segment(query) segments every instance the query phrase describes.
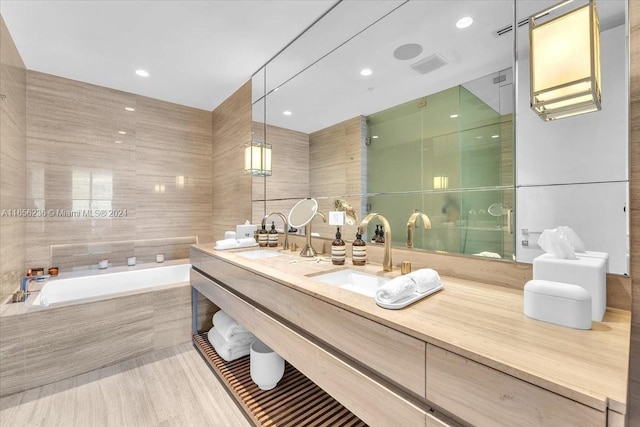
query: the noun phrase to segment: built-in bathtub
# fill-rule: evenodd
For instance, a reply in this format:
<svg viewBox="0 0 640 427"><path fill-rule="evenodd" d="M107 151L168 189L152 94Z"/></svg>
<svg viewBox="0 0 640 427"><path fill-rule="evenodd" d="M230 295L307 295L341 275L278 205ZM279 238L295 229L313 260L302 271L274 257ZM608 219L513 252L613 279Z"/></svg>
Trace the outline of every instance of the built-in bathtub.
<svg viewBox="0 0 640 427"><path fill-rule="evenodd" d="M189 281L190 265L186 259L156 264L138 265L134 267L119 266L107 269L65 272L43 283L30 283L31 294L26 303L11 303L6 300L0 307L0 352L2 359L0 366L0 397L68 378L140 356L164 348L188 342L192 340L192 293ZM215 307L200 296L198 323L203 330L209 327Z"/></svg>
<svg viewBox="0 0 640 427"><path fill-rule="evenodd" d="M75 277L62 277L50 280L45 284L32 302L33 306L46 306L57 303L111 296L160 286L185 282L189 281L190 264L183 264L160 266L152 264L139 266L136 270L126 271L117 271L112 273L87 275L75 273Z"/></svg>

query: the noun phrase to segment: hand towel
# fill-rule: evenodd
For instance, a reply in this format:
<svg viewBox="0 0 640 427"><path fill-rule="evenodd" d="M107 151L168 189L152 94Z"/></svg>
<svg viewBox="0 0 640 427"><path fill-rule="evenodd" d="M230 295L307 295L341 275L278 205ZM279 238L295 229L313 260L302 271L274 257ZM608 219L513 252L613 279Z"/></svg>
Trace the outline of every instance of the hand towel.
<svg viewBox="0 0 640 427"><path fill-rule="evenodd" d="M241 325L234 319L221 309L214 314L212 321L213 325L222 337L227 341L233 341L237 339L242 339L247 337L247 333L252 334L248 330Z"/></svg>
<svg viewBox="0 0 640 427"><path fill-rule="evenodd" d="M435 270L428 268L424 268L411 272L406 275L414 280L416 284L416 288L417 292L423 293L441 284L441 280L439 274Z"/></svg>
<svg viewBox="0 0 640 427"><path fill-rule="evenodd" d="M229 238L231 239L217 240L214 248L217 250L223 250L237 248L239 247L238 241L235 239L233 239Z"/></svg>
<svg viewBox="0 0 640 427"><path fill-rule="evenodd" d="M414 280L406 275L405 275L394 278L376 289L376 299L385 303L393 303L411 295L416 289L416 284Z"/></svg>
<svg viewBox="0 0 640 427"><path fill-rule="evenodd" d="M224 340L224 339L218 332L215 327L210 329L207 335L209 341L219 355L226 361L231 361L247 355L250 353L250 347L253 341L252 339L248 344L240 345L233 345Z"/></svg>

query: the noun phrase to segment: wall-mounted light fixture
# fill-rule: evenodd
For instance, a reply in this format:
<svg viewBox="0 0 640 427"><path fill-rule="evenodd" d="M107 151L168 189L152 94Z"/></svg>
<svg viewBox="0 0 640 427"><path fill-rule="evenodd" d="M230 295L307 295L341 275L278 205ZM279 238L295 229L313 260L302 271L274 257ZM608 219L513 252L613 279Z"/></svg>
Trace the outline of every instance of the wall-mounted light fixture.
<svg viewBox="0 0 640 427"><path fill-rule="evenodd" d="M593 0L586 5L566 12L552 19L547 19L554 10L566 7L573 0L567 0L529 17L529 22L531 59L530 63L531 91L531 107L544 121L549 121L595 111L601 110L600 55L600 38L598 14Z"/></svg>
<svg viewBox="0 0 640 427"><path fill-rule="evenodd" d="M271 176L272 174L271 158L272 148L271 144L258 141L252 141L245 144L244 148L245 152L245 174L256 176Z"/></svg>
<svg viewBox="0 0 640 427"><path fill-rule="evenodd" d="M446 175L439 175L433 177L433 188L436 189L447 189L448 187L448 176Z"/></svg>

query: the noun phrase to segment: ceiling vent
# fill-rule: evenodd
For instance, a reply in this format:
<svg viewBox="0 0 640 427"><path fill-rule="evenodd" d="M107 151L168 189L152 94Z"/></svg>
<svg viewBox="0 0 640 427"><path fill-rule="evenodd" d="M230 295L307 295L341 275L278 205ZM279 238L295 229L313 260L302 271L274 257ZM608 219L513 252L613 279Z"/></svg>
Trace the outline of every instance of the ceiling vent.
<svg viewBox="0 0 640 427"><path fill-rule="evenodd" d="M420 73L425 74L431 72L448 64L448 62L445 58L438 54L434 54L430 56L415 63L411 64L411 68Z"/></svg>
<svg viewBox="0 0 640 427"><path fill-rule="evenodd" d="M504 35L512 31L513 29L513 25L509 25L501 28L497 30L492 33L497 37L499 37ZM523 26L528 25L529 17L522 19L517 22L517 27L519 28ZM542 15L540 16L544 16L548 14L549 13Z"/></svg>

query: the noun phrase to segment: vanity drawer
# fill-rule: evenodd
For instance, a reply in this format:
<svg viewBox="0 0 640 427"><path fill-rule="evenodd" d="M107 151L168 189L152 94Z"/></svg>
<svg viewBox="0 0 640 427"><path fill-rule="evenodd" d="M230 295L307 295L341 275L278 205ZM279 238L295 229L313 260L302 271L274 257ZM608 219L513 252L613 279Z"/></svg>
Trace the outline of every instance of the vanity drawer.
<svg viewBox="0 0 640 427"><path fill-rule="evenodd" d="M348 355L359 363L369 367L378 373L421 397L425 397L425 365L426 343L422 341L314 297L258 275L255 275L255 280L251 287L244 283L230 282L232 287L269 310L286 319L298 327Z"/></svg>
<svg viewBox="0 0 640 427"><path fill-rule="evenodd" d="M192 287L194 288L218 307L227 313L247 329L251 330L254 317L254 313L255 309L250 305L241 299L201 274L192 269L190 273L190 279Z"/></svg>
<svg viewBox="0 0 640 427"><path fill-rule="evenodd" d="M253 331L259 338L310 379L369 425L385 427L409 426L413 427L426 426L426 410L413 404L344 361L332 353L317 345L257 308ZM441 427L436 424L428 425Z"/></svg>
<svg viewBox="0 0 640 427"><path fill-rule="evenodd" d="M427 344L427 399L446 411L475 426L532 426L601 426L606 426L606 414L491 368L435 346Z"/></svg>

